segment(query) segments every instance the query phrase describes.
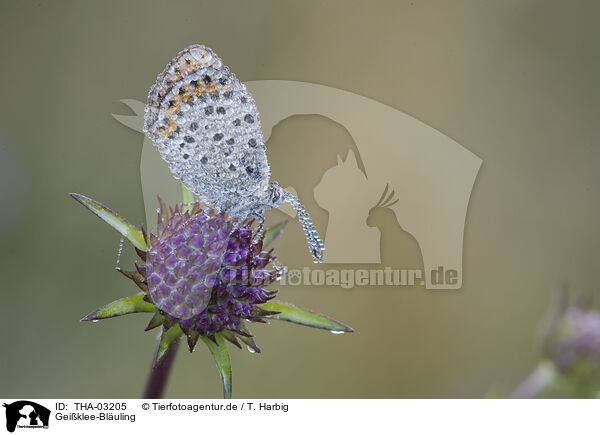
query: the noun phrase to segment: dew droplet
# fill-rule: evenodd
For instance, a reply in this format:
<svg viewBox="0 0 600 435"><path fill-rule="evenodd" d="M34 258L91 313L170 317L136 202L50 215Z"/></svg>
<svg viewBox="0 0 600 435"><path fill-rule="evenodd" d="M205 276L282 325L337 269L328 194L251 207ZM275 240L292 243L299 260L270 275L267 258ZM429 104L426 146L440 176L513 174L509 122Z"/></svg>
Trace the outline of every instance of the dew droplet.
<svg viewBox="0 0 600 435"><path fill-rule="evenodd" d="M96 323L100 321L98 319L94 319L93 321L92 319L92 323Z"/></svg>
<svg viewBox="0 0 600 435"><path fill-rule="evenodd" d="M346 331L338 331L330 330L331 333L337 335L345 334L343 333Z"/></svg>
<svg viewBox="0 0 600 435"><path fill-rule="evenodd" d="M248 346L247 347L248 351L251 353L255 353L255 351L252 347Z"/></svg>
<svg viewBox="0 0 600 435"><path fill-rule="evenodd" d="M124 241L124 237L121 237L120 240L119 248L118 253L116 264L116 268L118 268L119 267L120 259L122 252Z"/></svg>

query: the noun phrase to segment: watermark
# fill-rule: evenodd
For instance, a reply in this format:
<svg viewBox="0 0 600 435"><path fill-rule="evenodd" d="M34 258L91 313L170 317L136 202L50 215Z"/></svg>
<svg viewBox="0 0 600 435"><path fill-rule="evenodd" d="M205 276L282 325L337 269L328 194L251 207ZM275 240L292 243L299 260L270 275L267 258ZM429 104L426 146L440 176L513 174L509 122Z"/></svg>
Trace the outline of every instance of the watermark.
<svg viewBox="0 0 600 435"><path fill-rule="evenodd" d="M35 402L26 400L21 400L8 404L4 403L6 422L6 427L7 431L12 433L17 429L37 429L48 428L51 412L49 409Z"/></svg>
<svg viewBox="0 0 600 435"><path fill-rule="evenodd" d="M285 286L338 286L345 289L351 289L356 287L375 286L422 286L426 283L424 270L418 269L394 269L390 267L379 269L314 269L306 267L300 269L287 269L282 272L279 284ZM453 269L446 270L440 265L437 269L430 271L430 281L436 285L446 285L451 286L456 285L458 277L458 271Z"/></svg>
<svg viewBox="0 0 600 435"><path fill-rule="evenodd" d="M363 280L358 264L381 264L381 240L387 236L368 222L374 210L384 208L392 211L398 225L416 240L423 266L421 275L405 273L407 281L422 282L426 289L461 289L463 271L462 264L464 227L471 191L482 162L480 158L450 138L420 121L396 109L371 99L335 88L309 83L279 80L246 81L246 86L255 98L260 114L264 138L267 145L274 126L295 115L320 115L343 126L355 141L357 153L350 149L345 156L338 156L337 164L324 171L321 181L313 188L314 199L320 207L328 211L327 231L321 231L325 243L324 262L328 265L340 265L338 276L352 268L355 283ZM169 203L180 202L181 189L149 138L144 138L141 160L141 177L147 220L150 231L156 219L157 193ZM112 115L123 124L141 133L145 104L136 100L120 100L132 109L136 115ZM293 217L296 213L289 205L279 209ZM291 164L289 170L303 171ZM296 193L297 189L290 185L287 190ZM401 272L396 282L403 282ZM439 278L441 266L443 279ZM385 280L385 267L382 271Z"/></svg>

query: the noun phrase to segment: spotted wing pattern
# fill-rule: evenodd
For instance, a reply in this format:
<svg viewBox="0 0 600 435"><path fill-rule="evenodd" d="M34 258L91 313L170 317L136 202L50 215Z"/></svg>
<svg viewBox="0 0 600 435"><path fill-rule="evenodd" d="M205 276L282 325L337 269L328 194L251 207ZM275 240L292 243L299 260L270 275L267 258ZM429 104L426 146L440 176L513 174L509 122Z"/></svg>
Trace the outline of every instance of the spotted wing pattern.
<svg viewBox="0 0 600 435"><path fill-rule="evenodd" d="M259 204L266 197L270 175L270 171L257 108L254 100L246 88L212 50L202 45L192 45L179 53L158 76L156 82L150 90L144 116L144 131L157 147L163 159L167 162L174 177L180 180L205 203L217 209L234 215L245 216L261 209Z"/></svg>

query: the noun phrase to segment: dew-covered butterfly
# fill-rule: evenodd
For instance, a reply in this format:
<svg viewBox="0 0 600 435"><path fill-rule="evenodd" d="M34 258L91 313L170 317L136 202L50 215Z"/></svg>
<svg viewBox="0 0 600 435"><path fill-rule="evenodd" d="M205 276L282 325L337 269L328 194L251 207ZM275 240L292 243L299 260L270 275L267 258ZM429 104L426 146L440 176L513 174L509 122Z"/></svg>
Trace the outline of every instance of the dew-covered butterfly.
<svg viewBox="0 0 600 435"><path fill-rule="evenodd" d="M174 176L209 206L237 217L259 217L262 226L264 209L277 207L288 201L295 209L306 235L310 251L315 262L321 262L324 245L308 213L297 197L280 187L277 182L270 182L270 169L260 124L259 114L254 99L246 88L212 50L202 45L192 45L180 52L158 76L155 84L150 88L144 118L144 133L152 140Z"/></svg>

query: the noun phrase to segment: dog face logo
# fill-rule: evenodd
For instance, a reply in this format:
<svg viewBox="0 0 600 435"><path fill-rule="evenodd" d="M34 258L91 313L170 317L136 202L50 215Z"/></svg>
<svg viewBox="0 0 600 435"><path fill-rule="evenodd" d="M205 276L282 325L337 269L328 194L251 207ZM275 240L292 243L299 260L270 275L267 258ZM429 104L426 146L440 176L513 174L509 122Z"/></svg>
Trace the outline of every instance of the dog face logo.
<svg viewBox="0 0 600 435"><path fill-rule="evenodd" d="M41 427L46 428L49 426L50 410L41 405L30 401L22 400L8 404L4 403L6 418L6 427L8 432L14 432L17 426L30 428Z"/></svg>

